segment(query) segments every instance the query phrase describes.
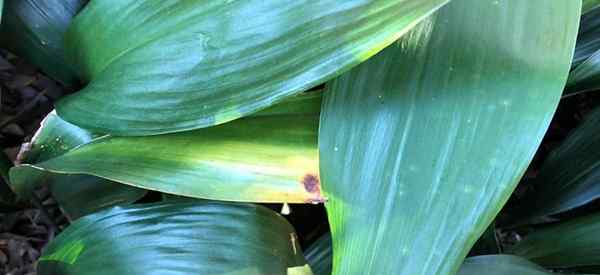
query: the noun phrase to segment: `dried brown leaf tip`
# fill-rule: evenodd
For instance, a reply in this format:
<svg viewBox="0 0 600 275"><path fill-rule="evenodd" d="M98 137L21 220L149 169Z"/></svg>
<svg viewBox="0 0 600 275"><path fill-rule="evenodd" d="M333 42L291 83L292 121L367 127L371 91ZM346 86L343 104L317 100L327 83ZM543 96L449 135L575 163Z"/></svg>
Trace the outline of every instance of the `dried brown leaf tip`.
<svg viewBox="0 0 600 275"><path fill-rule="evenodd" d="M304 188L307 192L312 194L316 197L309 199L308 203L322 203L326 202L326 198L322 197L321 195L321 191L320 180L318 176L313 174L306 174L303 179L302 182Z"/></svg>

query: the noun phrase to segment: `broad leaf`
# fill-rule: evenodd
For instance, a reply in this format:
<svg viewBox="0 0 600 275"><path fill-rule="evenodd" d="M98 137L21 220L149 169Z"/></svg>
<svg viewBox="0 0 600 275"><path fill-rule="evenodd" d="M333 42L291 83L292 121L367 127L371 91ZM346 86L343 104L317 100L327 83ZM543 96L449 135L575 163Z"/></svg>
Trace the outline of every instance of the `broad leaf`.
<svg viewBox="0 0 600 275"><path fill-rule="evenodd" d="M585 266L600 266L600 252L598 248L600 245L600 237L598 233L600 230L600 214L594 214L567 222L540 229L526 236L525 239L512 248L509 252L529 259L532 261L547 267L555 268Z"/></svg>
<svg viewBox="0 0 600 275"><path fill-rule="evenodd" d="M109 274L113 275L190 274L237 274L242 275L265 274L312 274L305 262L294 229L284 218L267 208L249 204L230 204L211 202L197 202L195 203L164 203L113 208L109 210L86 216L76 221L50 243L38 263L38 271L40 275L78 275Z"/></svg>
<svg viewBox="0 0 600 275"><path fill-rule="evenodd" d="M79 146L60 156L34 165L23 165L10 171L14 189L20 193L27 193L33 186L28 175L38 170L60 173L77 173L94 175L134 186L183 196L230 201L308 203L323 201L320 190L317 141L318 119L321 100L319 92L295 97L256 115L213 127L192 131L148 137L100 137L89 143Z"/></svg>
<svg viewBox="0 0 600 275"><path fill-rule="evenodd" d="M65 59L64 42L64 35L73 18L88 0L6 0L2 22L0 26L0 45L20 56L42 69L47 74L55 79L68 85L76 84L78 80L75 70Z"/></svg>
<svg viewBox="0 0 600 275"><path fill-rule="evenodd" d="M58 102L57 112L68 121L90 129L120 135L151 135L196 129L223 123L250 114L325 81L363 61L393 42L409 29L449 0L323 0L318 2L306 0L196 1L166 1L107 0L91 2L77 18L66 36L69 55L90 83L81 91Z"/></svg>
<svg viewBox="0 0 600 275"><path fill-rule="evenodd" d="M92 213L112 205L132 203L146 194L145 190L124 185L101 178L88 175L68 175L29 169L21 169L20 178L12 176L14 180L27 182L27 192L18 192L23 197L28 197L30 191L38 184L48 184L52 194L65 214L71 219L75 219L86 214ZM25 163L43 162L61 155L75 147L85 144L91 141L94 135L87 131L65 121L52 112L46 117L31 143L24 145L29 148L20 156Z"/></svg>
<svg viewBox="0 0 600 275"><path fill-rule="evenodd" d="M590 113L582 124L578 126L560 146L551 153L542 166L536 180L536 189L520 212L524 213L528 220L535 221L547 216L571 210L591 202L600 197L600 150L600 108Z"/></svg>
<svg viewBox="0 0 600 275"><path fill-rule="evenodd" d="M454 0L397 42L376 56L328 84L323 106L319 136L320 162L324 193L329 200L326 204L334 245L333 274L455 274L470 248L491 222L508 198L531 160L547 128L558 102L567 77L575 42L581 5L581 1L511 0Z"/></svg>
<svg viewBox="0 0 600 275"><path fill-rule="evenodd" d="M531 262L519 257L507 255L487 255L467 258L463 263L457 275L479 275L483 274L490 275L546 275L553 274ZM327 234L320 238L307 249L305 253L306 259L315 275L331 275L332 261L331 236Z"/></svg>

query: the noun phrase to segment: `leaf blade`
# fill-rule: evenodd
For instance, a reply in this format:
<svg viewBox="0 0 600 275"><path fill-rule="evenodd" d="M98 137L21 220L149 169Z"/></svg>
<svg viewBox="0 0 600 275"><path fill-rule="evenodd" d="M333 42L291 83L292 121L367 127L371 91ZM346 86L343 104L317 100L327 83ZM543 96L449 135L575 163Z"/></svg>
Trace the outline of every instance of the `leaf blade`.
<svg viewBox="0 0 600 275"><path fill-rule="evenodd" d="M153 1L92 1L76 20L67 35L69 57L80 62L79 68L91 82L85 89L58 102L57 111L66 120L92 130L119 135L152 135L196 129L223 123L255 112L327 80L368 58L391 43L410 28L450 0L354 0L342 2L331 0L317 2L307 1L186 1L171 2ZM111 98L110 103L98 99Z"/></svg>
<svg viewBox="0 0 600 275"><path fill-rule="evenodd" d="M51 243L40 259L39 270L41 275L96 274L286 274L287 268L300 267L305 264L294 230L286 220L272 211L261 206L246 204L229 204L213 202L197 202L193 203L162 203L124 207L117 207L87 216L75 222ZM303 274L311 274L310 269L306 270Z"/></svg>
<svg viewBox="0 0 600 275"><path fill-rule="evenodd" d="M0 45L34 64L50 76L66 85L74 85L78 83L78 77L72 65L66 61L63 40L64 35L73 18L83 7L87 1L81 0L47 1L32 0L7 0L4 9L4 17L0 26Z"/></svg>
<svg viewBox="0 0 600 275"><path fill-rule="evenodd" d="M119 137L105 136L80 146L58 157L32 165L24 165L11 170L15 191L27 194L33 185L26 176L26 171L39 170L57 173L94 175L136 187L189 197L231 201L262 202L315 203L325 200L320 192L319 159L317 144L318 117L321 101L321 92L315 92L291 98L255 115L218 126L186 132L146 137Z"/></svg>
<svg viewBox="0 0 600 275"><path fill-rule="evenodd" d="M454 274L467 252L504 204L531 160L555 110L567 76L574 46L580 9L579 2L555 2L549 7L545 1L502 1L454 0L386 50L328 84L321 116L319 143L323 187L328 200L326 206L334 240L333 274L369 273L378 274ZM528 40L519 39L516 33L528 33ZM553 46L534 41L553 40ZM486 24L472 22L495 22Z"/></svg>
<svg viewBox="0 0 600 275"><path fill-rule="evenodd" d="M553 268L591 266L597 266L600 262L600 255L596 249L600 243L597 233L600 228L600 217L597 213L575 219L570 221L549 226L538 230L528 235L520 242L509 250L508 253L520 256L546 267Z"/></svg>
<svg viewBox="0 0 600 275"><path fill-rule="evenodd" d="M15 167L10 173L10 177L13 181L26 186L25 191L21 190L17 193L23 198L28 198L37 184L47 184L53 196L59 204L63 212L71 221L84 215L89 214L110 206L130 204L141 198L146 194L146 190L124 185L101 178L87 175L69 175L53 173L30 168L23 169ZM74 148L90 142L96 135L86 130L64 121L52 111L42 122L40 128L29 143L25 144L19 156L20 162L31 163L43 162L60 156ZM29 165L21 163L20 167Z"/></svg>

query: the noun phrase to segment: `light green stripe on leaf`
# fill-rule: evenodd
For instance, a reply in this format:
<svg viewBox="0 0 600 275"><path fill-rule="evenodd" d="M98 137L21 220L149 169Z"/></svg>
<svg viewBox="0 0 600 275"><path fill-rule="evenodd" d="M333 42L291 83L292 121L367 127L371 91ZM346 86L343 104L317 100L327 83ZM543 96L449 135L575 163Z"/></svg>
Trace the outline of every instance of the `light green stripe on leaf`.
<svg viewBox="0 0 600 275"><path fill-rule="evenodd" d="M44 171L62 174L85 174L97 176L141 188L160 191L165 193L198 198L232 201L261 202L316 203L325 201L320 191L319 158L317 143L318 117L321 101L321 92L312 92L286 100L278 105L252 116L214 127L172 134L142 137L119 137L105 136L79 146L58 157L30 165L24 165L12 169L13 186L18 193L27 194L33 186L30 175Z"/></svg>

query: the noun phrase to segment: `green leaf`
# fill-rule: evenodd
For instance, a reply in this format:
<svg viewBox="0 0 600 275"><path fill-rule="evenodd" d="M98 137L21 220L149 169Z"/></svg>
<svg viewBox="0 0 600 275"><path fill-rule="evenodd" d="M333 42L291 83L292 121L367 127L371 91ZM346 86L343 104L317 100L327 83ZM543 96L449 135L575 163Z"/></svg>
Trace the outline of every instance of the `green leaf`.
<svg viewBox="0 0 600 275"><path fill-rule="evenodd" d="M600 245L600 239L598 233L600 229L600 214L593 214L567 222L549 226L538 230L526 236L524 240L519 243L507 252L527 258L534 262L546 267L556 268L586 266L600 266L600 252L598 248Z"/></svg>
<svg viewBox="0 0 600 275"><path fill-rule="evenodd" d="M227 122L267 107L287 97L321 83L360 63L384 48L449 0L324 0L317 2L305 0L193 1L165 1L107 0L92 1L78 17L67 35L67 46L71 60L78 63L78 68L90 82L83 90L60 101L57 106L58 113L67 120L86 128L118 135L151 135L197 129Z"/></svg>
<svg viewBox="0 0 600 275"><path fill-rule="evenodd" d="M487 255L467 258L463 263L457 275L479 275L483 274L490 275L511 275L515 274L522 275L542 275L553 274L531 262L519 257L508 255ZM307 249L305 253L306 259L313 271L314 275L327 275L331 274L332 264L332 259L331 238L329 233L320 238Z"/></svg>
<svg viewBox="0 0 600 275"><path fill-rule="evenodd" d="M51 192L65 214L72 220L84 215L95 212L106 207L121 204L128 204L136 201L146 194L146 190L128 186L90 175L68 175L48 172L31 169L19 169L20 173L18 177L11 175L13 180L26 182L27 192L18 192L22 197L27 198L35 186L43 183L48 184ZM90 142L95 135L63 120L52 111L44 120L40 129L35 135L31 143L25 145L27 149L20 156L25 163L31 163L42 162L57 157L74 148Z"/></svg>
<svg viewBox="0 0 600 275"><path fill-rule="evenodd" d="M582 16L581 19L575 52L573 60L573 67L576 67L591 56L597 51L600 50L600 9L592 11L588 14Z"/></svg>
<svg viewBox="0 0 600 275"><path fill-rule="evenodd" d="M7 0L3 13L3 20L0 26L0 46L24 58L41 69L51 77L67 85L72 85L78 82L76 71L65 59L64 40L64 35L73 18L87 1L83 0Z"/></svg>
<svg viewBox="0 0 600 275"><path fill-rule="evenodd" d="M595 9L582 16L573 63L567 86L566 93L568 95L599 89L600 85L600 13L600 9Z"/></svg>
<svg viewBox="0 0 600 275"><path fill-rule="evenodd" d="M470 248L491 222L508 198L533 157L554 113L567 77L575 42L581 5L581 1L511 0L454 0L381 53L328 84L324 97L319 136L321 173L334 246L333 274L454 274Z"/></svg>
<svg viewBox="0 0 600 275"><path fill-rule="evenodd" d="M595 9L599 6L600 6L600 0L583 0L582 9L582 14L585 14Z"/></svg>
<svg viewBox="0 0 600 275"><path fill-rule="evenodd" d="M536 192L526 199L526 203L521 211L524 215L523 220L536 221L548 216L571 210L591 202L600 197L600 153L600 107L587 115L585 120L571 133L563 143L550 154L543 164L536 180Z"/></svg>
<svg viewBox="0 0 600 275"><path fill-rule="evenodd" d="M138 187L184 196L229 201L302 203L323 201L320 190L317 141L318 117L321 100L320 93L311 93L293 98L256 115L213 127L191 131L165 135L141 137L118 137L106 136L77 147L58 157L32 165L24 165L10 170L14 189L19 193L27 193L33 185L28 179L28 174L36 170L48 171L58 173L74 173L94 175Z"/></svg>
<svg viewBox="0 0 600 275"><path fill-rule="evenodd" d="M75 275L112 274L116 275L187 274L238 274L242 275L265 274L312 274L306 265L294 229L283 217L264 207L250 204L229 204L213 202L198 202L194 203L164 203L113 208L109 210L86 216L76 221L55 239L44 252L38 263L38 271L40 275ZM297 273L288 273L290 269Z"/></svg>

